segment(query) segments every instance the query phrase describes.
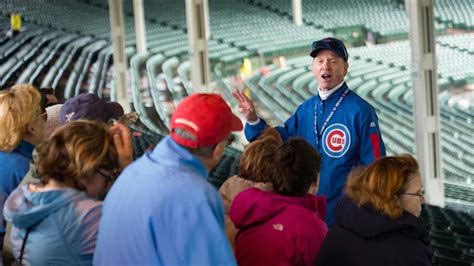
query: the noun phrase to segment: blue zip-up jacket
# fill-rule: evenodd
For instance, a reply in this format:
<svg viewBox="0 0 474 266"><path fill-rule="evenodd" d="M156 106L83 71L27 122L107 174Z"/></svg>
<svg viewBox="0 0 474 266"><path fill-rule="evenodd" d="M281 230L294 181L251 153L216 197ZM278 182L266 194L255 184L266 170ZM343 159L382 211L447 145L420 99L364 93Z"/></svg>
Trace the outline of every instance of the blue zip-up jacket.
<svg viewBox="0 0 474 266"><path fill-rule="evenodd" d="M4 213L6 220L13 224L11 236L12 244L12 251L16 259L19 260L22 245L25 238L26 231L29 230L22 262L26 265L91 265L96 242L102 203L90 197L84 192L69 188L48 190L40 192L30 192L26 184L15 189L5 203Z"/></svg>
<svg viewBox="0 0 474 266"><path fill-rule="evenodd" d="M377 116L373 107L358 95L349 90L332 117L328 122L323 132L316 138L315 127L315 110L318 110L318 133L320 131L327 118L340 98L348 88L345 82L339 89L323 101L317 96L312 97L299 106L293 115L281 126L276 127L283 140L293 137L302 137L318 150L322 158L318 195L326 195L328 203L328 209L325 221L330 225L333 221L333 211L343 192L343 188L346 182L346 178L353 167L361 165L367 165L380 156L385 156L385 147L382 139ZM251 141L258 137L267 126L265 120L261 119L259 123L255 125L246 124L245 129L246 138Z"/></svg>
<svg viewBox="0 0 474 266"><path fill-rule="evenodd" d="M94 256L94 265L236 265L235 260L225 233L223 203L217 191L206 181L208 171L199 159L173 141L170 137L165 137L154 150L145 154L125 169L114 184L105 199L96 252Z"/></svg>
<svg viewBox="0 0 474 266"><path fill-rule="evenodd" d="M28 172L30 167L30 162L32 159L32 154L35 147L34 145L26 141L22 140L16 148L11 152L6 152L0 151L0 199L1 209L3 212L4 202L8 197L13 190L17 187ZM0 227L0 232L1 240L3 240L3 236L5 233L5 223L2 215Z"/></svg>

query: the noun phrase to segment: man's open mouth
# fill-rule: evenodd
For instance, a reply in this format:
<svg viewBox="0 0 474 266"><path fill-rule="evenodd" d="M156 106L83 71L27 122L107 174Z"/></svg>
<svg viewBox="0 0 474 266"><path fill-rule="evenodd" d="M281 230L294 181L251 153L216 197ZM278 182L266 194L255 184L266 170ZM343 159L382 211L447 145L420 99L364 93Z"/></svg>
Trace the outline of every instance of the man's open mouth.
<svg viewBox="0 0 474 266"><path fill-rule="evenodd" d="M322 74L321 76L324 80L328 81L327 80L331 79L332 75L330 74Z"/></svg>

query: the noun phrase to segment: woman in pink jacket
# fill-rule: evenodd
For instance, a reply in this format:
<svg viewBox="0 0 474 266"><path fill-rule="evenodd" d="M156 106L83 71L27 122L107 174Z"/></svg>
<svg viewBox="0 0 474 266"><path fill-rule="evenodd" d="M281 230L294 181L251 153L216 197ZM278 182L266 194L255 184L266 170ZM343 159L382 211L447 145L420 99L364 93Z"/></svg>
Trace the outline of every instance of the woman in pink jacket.
<svg viewBox="0 0 474 266"><path fill-rule="evenodd" d="M314 190L317 185L320 166L320 157L314 148L303 139L293 138L278 146L274 155L274 166L270 171L270 181L273 187L273 192L260 190L256 188L247 189L236 196L230 210L230 218L239 232L236 238L236 248L235 253L238 264L242 266L247 265L313 265L327 231L327 227L323 220L326 210L326 198L308 193L310 189Z"/></svg>

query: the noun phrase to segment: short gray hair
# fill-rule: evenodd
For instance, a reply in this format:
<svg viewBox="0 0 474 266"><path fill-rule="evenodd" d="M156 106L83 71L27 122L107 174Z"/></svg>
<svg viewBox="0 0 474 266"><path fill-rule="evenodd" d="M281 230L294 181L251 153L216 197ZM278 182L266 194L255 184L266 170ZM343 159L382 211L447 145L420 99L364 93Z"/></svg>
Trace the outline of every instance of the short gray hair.
<svg viewBox="0 0 474 266"><path fill-rule="evenodd" d="M191 148L180 145L182 147L186 149L192 153L193 154L202 157L209 157L213 152L217 144L216 145L203 147L195 148ZM196 141L196 136L192 133L184 129L180 128L174 128L173 130L174 134L175 134L184 139L190 140L192 141Z"/></svg>

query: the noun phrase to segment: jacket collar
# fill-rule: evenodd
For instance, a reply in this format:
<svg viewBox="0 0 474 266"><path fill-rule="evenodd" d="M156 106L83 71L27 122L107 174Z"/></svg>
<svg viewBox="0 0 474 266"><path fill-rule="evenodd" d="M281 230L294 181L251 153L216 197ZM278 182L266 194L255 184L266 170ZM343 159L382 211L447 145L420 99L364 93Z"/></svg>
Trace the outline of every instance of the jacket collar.
<svg viewBox="0 0 474 266"><path fill-rule="evenodd" d="M69 188L56 189L42 192L30 192L28 189L28 185L24 185L19 188L20 190L14 196L15 198L10 199L7 203L4 211L5 217L10 218L15 226L19 228L29 228L40 222L60 208L74 201L76 201L82 198L89 198L84 192Z"/></svg>
<svg viewBox="0 0 474 266"><path fill-rule="evenodd" d="M203 162L197 157L191 153L186 149L177 144L171 137L167 136L159 143L153 151L149 152L147 156L150 160L174 167L180 167L184 166L189 168L200 176L206 179L209 173Z"/></svg>
<svg viewBox="0 0 474 266"><path fill-rule="evenodd" d="M339 99L339 98L344 92L348 87L347 86L346 82L343 82L341 86L334 91L325 101L324 99L324 102L328 102L333 100L334 99ZM322 99L321 101L323 101Z"/></svg>
<svg viewBox="0 0 474 266"><path fill-rule="evenodd" d="M33 158L32 154L35 147L34 145L24 140L22 140L19 145L15 148L14 152L18 153L23 156L31 160L33 159Z"/></svg>

